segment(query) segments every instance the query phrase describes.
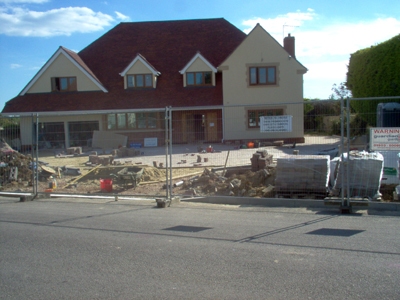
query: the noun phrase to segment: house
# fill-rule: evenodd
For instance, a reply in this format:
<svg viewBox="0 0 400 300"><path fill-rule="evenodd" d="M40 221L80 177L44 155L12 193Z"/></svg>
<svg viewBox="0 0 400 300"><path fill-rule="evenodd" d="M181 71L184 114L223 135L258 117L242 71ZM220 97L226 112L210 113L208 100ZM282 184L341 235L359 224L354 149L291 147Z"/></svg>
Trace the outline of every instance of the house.
<svg viewBox="0 0 400 300"><path fill-rule="evenodd" d="M40 137L56 146L72 146L85 145L92 136L94 131L119 133L128 137L128 144L143 143L145 138L157 138L157 145L163 145L165 136L165 107L172 107L173 143L180 143L261 140L271 140L304 141L303 124L303 109L301 104L289 104L303 101L303 75L308 70L295 59L294 46L294 37L286 37L284 48L258 24L248 35L222 18L213 19L120 23L78 53L61 46L16 97L8 101L1 114L19 115L21 119L21 144L27 146L32 143L32 134L37 122ZM270 116L291 115L292 128L296 129L289 132L267 132L260 130L260 116Z"/></svg>

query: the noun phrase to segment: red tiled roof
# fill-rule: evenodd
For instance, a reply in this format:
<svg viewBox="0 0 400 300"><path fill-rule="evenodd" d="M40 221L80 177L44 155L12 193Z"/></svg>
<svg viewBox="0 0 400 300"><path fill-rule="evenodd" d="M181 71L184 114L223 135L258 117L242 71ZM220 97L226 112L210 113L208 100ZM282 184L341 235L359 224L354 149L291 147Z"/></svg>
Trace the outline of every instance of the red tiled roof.
<svg viewBox="0 0 400 300"><path fill-rule="evenodd" d="M222 105L222 73L216 73L216 87L192 88L183 88L183 77L179 72L199 50L213 66L217 66L247 37L244 33L224 19L211 19L125 23L121 23L115 27L81 51L74 58L77 62L80 58L95 77L109 92L83 92L61 93L29 94L18 96L7 102L2 112L76 111L81 110L135 109L154 108L162 108L167 106L180 107ZM161 73L157 82L157 88L153 90L125 90L123 79L120 74L139 53L157 70Z"/></svg>

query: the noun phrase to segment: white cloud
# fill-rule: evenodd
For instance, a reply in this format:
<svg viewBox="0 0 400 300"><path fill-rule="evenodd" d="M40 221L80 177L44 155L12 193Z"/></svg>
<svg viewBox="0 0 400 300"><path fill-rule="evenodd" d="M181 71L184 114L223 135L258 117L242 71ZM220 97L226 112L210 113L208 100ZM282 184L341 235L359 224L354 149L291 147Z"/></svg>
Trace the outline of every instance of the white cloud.
<svg viewBox="0 0 400 300"><path fill-rule="evenodd" d="M291 27L298 27L302 25L304 21L308 21L312 20L316 14L312 11L305 13L297 12L293 13L289 13L285 15L280 15L275 18L271 19L265 19L259 18L243 21L243 25L249 26L250 28L244 30L245 33L249 33L252 29L258 23L273 36L279 35L279 39L282 39L283 26L290 28Z"/></svg>
<svg viewBox="0 0 400 300"><path fill-rule="evenodd" d="M12 69L14 69L22 67L22 65L18 64L11 64L10 67Z"/></svg>
<svg viewBox="0 0 400 300"><path fill-rule="evenodd" d="M345 77L347 72L347 66L349 62L347 59L346 61L332 62L310 63L307 64L308 71L305 76L306 80L313 79L332 79L332 84L336 82L334 80L342 77L342 81L345 81Z"/></svg>
<svg viewBox="0 0 400 300"><path fill-rule="evenodd" d="M127 21L131 18L127 16L126 16L121 13L117 11L115 11L116 15L117 15L117 19L124 21Z"/></svg>
<svg viewBox="0 0 400 300"><path fill-rule="evenodd" d="M101 30L106 26L108 26L115 20L110 16L97 11L97 13L90 9L85 7L72 7L56 9L43 12L33 11L24 8L15 7L7 9L0 9L0 34L12 36L27 36L44 37L64 35L68 36L75 32L86 33Z"/></svg>
<svg viewBox="0 0 400 300"><path fill-rule="evenodd" d="M385 19L378 19L368 22L355 23L335 24L324 27L319 31L302 32L301 30L297 33L296 46L299 49L298 56L316 56L325 54L334 55L342 55L352 53L356 51L387 40L400 33L400 21L393 18L387 18Z"/></svg>

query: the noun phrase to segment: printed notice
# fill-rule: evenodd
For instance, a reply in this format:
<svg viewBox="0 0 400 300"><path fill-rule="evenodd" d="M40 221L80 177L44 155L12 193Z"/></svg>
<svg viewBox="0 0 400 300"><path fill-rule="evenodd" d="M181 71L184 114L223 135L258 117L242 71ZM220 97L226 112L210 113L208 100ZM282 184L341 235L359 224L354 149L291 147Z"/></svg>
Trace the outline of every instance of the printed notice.
<svg viewBox="0 0 400 300"><path fill-rule="evenodd" d="M280 116L264 116L260 117L260 132L292 132L292 116L290 115L282 115Z"/></svg>
<svg viewBox="0 0 400 300"><path fill-rule="evenodd" d="M144 141L144 147L157 147L158 143L157 145L157 138L145 138Z"/></svg>
<svg viewBox="0 0 400 300"><path fill-rule="evenodd" d="M387 127L383 128L370 128L370 149L376 151L400 151L400 128L392 127Z"/></svg>

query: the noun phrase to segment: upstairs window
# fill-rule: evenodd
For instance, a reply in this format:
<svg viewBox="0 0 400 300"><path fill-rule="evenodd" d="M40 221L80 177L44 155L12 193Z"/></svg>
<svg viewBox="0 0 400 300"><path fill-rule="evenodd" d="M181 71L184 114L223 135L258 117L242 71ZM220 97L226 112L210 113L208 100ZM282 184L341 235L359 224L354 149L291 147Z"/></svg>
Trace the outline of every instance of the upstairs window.
<svg viewBox="0 0 400 300"><path fill-rule="evenodd" d="M283 109L271 109L267 110L249 110L248 113L248 127L251 128L259 128L260 126L260 117L265 116L276 116L283 115Z"/></svg>
<svg viewBox="0 0 400 300"><path fill-rule="evenodd" d="M212 85L212 73L210 72L190 72L186 73L186 82L187 86L207 86Z"/></svg>
<svg viewBox="0 0 400 300"><path fill-rule="evenodd" d="M145 88L153 88L153 83L152 74L137 74L135 75L128 75L127 78L127 85L128 89Z"/></svg>
<svg viewBox="0 0 400 300"><path fill-rule="evenodd" d="M275 85L276 83L276 67L274 66L272 67L251 67L249 68L250 78L250 85L254 86L257 85Z"/></svg>
<svg viewBox="0 0 400 300"><path fill-rule="evenodd" d="M64 92L77 91L77 82L76 77L53 77L52 79L51 77L52 92Z"/></svg>

